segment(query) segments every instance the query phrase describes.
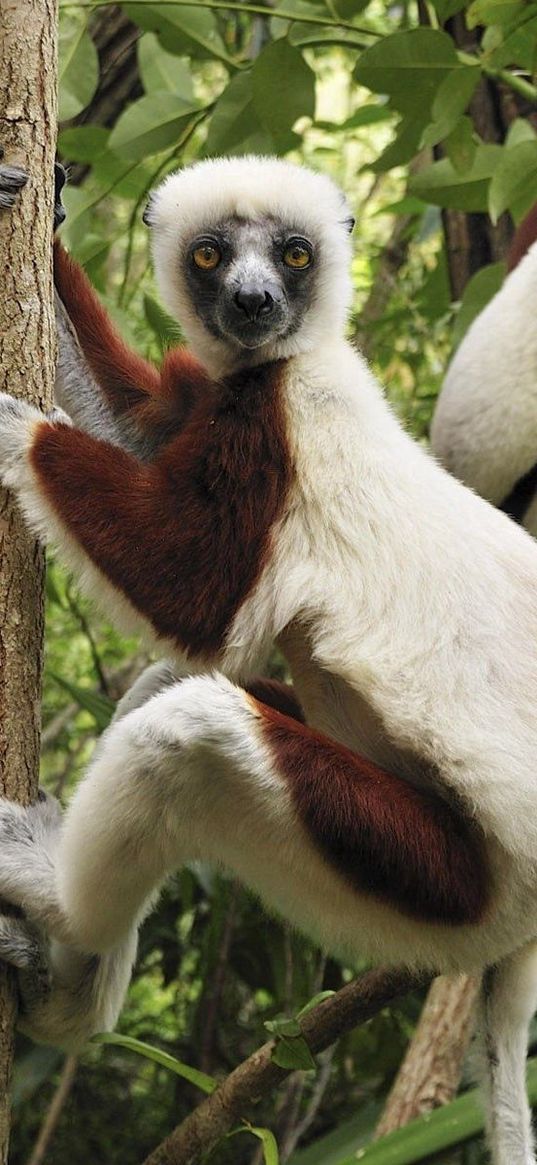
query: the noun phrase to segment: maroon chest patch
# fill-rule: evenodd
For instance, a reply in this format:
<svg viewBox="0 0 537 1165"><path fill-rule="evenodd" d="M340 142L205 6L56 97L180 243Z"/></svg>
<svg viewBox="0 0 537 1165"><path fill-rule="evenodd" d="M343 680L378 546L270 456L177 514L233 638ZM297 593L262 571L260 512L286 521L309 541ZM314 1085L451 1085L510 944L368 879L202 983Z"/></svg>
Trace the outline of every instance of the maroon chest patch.
<svg viewBox="0 0 537 1165"><path fill-rule="evenodd" d="M280 384L284 366L281 362L240 374L219 388L218 401L199 405L187 427L165 447L152 465L142 464L129 454L76 429L45 423L37 428L31 459L48 501L93 562L159 633L173 640L182 648L207 657L215 654L222 644L231 621L260 576L270 551L271 530L285 508L292 473Z"/></svg>

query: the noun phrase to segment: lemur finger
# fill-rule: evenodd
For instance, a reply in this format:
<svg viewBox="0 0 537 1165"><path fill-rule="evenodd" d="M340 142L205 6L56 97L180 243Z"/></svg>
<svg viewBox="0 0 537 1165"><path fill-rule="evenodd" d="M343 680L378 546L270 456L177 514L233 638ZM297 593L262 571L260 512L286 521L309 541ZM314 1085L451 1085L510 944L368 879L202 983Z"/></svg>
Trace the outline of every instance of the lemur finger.
<svg viewBox="0 0 537 1165"><path fill-rule="evenodd" d="M28 180L29 174L21 167L0 163L0 209L8 209L12 208L20 191L24 186ZM0 146L0 159L4 156L4 150Z"/></svg>
<svg viewBox="0 0 537 1165"><path fill-rule="evenodd" d="M60 163L55 162L55 189L54 212L54 231L64 222L66 216L66 212L61 200L63 188L67 180L67 176L65 168Z"/></svg>

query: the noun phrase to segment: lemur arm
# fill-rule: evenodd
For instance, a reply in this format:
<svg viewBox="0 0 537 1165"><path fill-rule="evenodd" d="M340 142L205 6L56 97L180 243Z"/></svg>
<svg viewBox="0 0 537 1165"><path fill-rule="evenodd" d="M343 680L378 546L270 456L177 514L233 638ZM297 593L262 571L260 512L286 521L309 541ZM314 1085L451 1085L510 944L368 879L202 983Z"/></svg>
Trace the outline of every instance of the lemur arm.
<svg viewBox="0 0 537 1165"><path fill-rule="evenodd" d="M123 595L139 623L141 616L157 635L179 649L214 657L236 612L262 570L272 527L284 502L287 469L273 414L276 372L270 369L243 380L241 393L231 388L217 409L202 408L179 435L169 442L151 464L144 463L124 450L63 423L48 423L37 410L6 395L0 396L0 480L16 492L34 529L63 548L68 561L77 568L97 568L99 575L97 590L102 595L104 579L112 586L106 597L112 606Z"/></svg>
<svg viewBox="0 0 537 1165"><path fill-rule="evenodd" d="M54 245L54 274L57 293L65 312L57 311L60 339L60 404L76 417L77 408L84 408L87 415L88 369L92 380L91 391L97 391L102 403L112 416L120 434L127 430L127 444L132 445L145 434L149 442L160 444L179 430L186 421L200 398L210 390L210 381L203 367L185 348L177 347L167 352L160 370L125 345L106 313L84 271L67 253L57 238ZM67 320L71 322L79 347L78 355L69 330Z"/></svg>

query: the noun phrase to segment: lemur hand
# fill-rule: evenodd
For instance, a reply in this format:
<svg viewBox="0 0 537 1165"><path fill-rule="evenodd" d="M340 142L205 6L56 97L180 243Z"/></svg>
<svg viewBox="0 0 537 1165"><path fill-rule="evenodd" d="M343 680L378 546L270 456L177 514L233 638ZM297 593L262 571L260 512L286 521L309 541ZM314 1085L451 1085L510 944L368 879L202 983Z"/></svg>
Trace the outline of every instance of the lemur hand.
<svg viewBox="0 0 537 1165"><path fill-rule="evenodd" d="M27 182L29 177L28 172L20 166L13 166L0 162L0 209L12 209L20 192ZM55 190L54 213L54 231L65 220L66 213L61 200L61 193L66 181L66 171L60 163L55 163ZM0 160L4 155L4 150L0 145Z"/></svg>
<svg viewBox="0 0 537 1165"><path fill-rule="evenodd" d="M55 423L72 425L70 418L62 409L55 407L45 415L32 405L5 393L0 393L0 483L7 487L15 490L20 486L25 467L25 457L32 444L35 425L45 420Z"/></svg>

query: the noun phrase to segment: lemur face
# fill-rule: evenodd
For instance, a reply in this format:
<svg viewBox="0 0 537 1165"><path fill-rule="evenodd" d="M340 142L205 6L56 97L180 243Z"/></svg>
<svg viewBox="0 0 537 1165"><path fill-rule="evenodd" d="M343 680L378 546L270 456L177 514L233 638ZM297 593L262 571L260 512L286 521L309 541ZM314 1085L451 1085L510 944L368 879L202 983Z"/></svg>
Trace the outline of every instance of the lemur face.
<svg viewBox="0 0 537 1165"><path fill-rule="evenodd" d="M289 336L299 328L312 300L319 247L306 233L270 217L263 217L256 221L232 217L218 224L211 224L187 242L182 255L185 280L197 315L213 336L236 344L245 349L255 349L278 337Z"/></svg>
<svg viewBox="0 0 537 1165"><path fill-rule="evenodd" d="M153 255L159 291L168 310L179 320L191 347L213 375L222 377L234 368L298 355L342 333L350 299L350 211L342 193L328 177L279 159L256 157L203 160L168 177L152 196L144 220L151 226Z"/></svg>

